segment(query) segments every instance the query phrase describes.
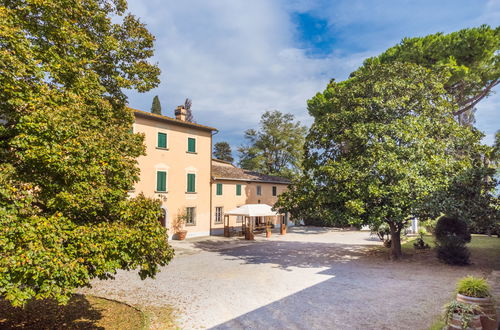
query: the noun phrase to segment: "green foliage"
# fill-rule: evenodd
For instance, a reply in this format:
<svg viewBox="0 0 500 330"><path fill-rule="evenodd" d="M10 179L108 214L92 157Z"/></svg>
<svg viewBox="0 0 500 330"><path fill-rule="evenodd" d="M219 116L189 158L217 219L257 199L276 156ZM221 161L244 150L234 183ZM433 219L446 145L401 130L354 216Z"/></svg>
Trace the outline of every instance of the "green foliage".
<svg viewBox="0 0 500 330"><path fill-rule="evenodd" d="M474 304L468 304L456 301L453 301L448 304L445 307L444 319L447 324L450 324L451 320L452 320L454 315L458 315L463 329L468 329L470 323L475 316L480 314L481 310L479 306Z"/></svg>
<svg viewBox="0 0 500 330"><path fill-rule="evenodd" d="M379 224L380 223L375 223L370 225L370 232L376 234L381 241L390 240L390 229L387 223L383 223Z"/></svg>
<svg viewBox="0 0 500 330"><path fill-rule="evenodd" d="M173 257L173 251L167 244L165 231L159 224L159 203L142 197L127 200L127 192L138 179L137 157L144 154L143 135L129 133L134 114L125 105L126 97L122 89L135 89L144 92L158 85L159 68L147 62L153 54L153 37L133 15L125 13L126 1L89 0L84 2L66 1L7 1L0 6L0 86L0 229L0 295L18 306L31 299L54 298L64 303L75 288L88 285L92 278L110 278L119 269L138 269L141 277L152 276Z"/></svg>
<svg viewBox="0 0 500 330"><path fill-rule="evenodd" d="M451 236L456 237L461 240L465 243L469 243L471 240L471 235L468 229L467 223L462 220L455 217L442 216L438 219L434 234L438 242L443 240Z"/></svg>
<svg viewBox="0 0 500 330"><path fill-rule="evenodd" d="M303 220L306 225L333 227L345 227L350 226L349 219L343 216L341 212L333 208L323 206L329 204L325 194L322 193L326 187L315 187L313 182L308 175L300 175L293 178L288 190L278 196L278 200L275 204L274 207L283 213L289 212L292 218Z"/></svg>
<svg viewBox="0 0 500 330"><path fill-rule="evenodd" d="M232 163L235 160L232 156L232 152L229 143L225 142L217 142L214 146L213 156L214 158Z"/></svg>
<svg viewBox="0 0 500 330"><path fill-rule="evenodd" d="M492 89L500 83L500 27L492 28L486 25L475 28L469 28L448 34L438 33L421 37L403 39L398 45L390 48L380 55L366 60L364 66L358 70L363 71L375 63L382 63L386 64L397 62L413 63L436 71L447 70L450 74L443 87L453 98L458 107L453 113L458 116L465 114L465 118L459 118L467 124L471 123L470 112L480 101L492 93Z"/></svg>
<svg viewBox="0 0 500 330"><path fill-rule="evenodd" d="M161 104L158 96L154 96L152 103L151 109L151 113L157 114L158 115L162 115L161 108Z"/></svg>
<svg viewBox="0 0 500 330"><path fill-rule="evenodd" d="M460 294L471 297L480 298L485 298L490 296L490 287L487 282L484 278L479 278L471 276L467 276L458 281L457 286L457 292Z"/></svg>
<svg viewBox="0 0 500 330"><path fill-rule="evenodd" d="M278 111L266 111L261 118L259 130L250 129L245 132L245 139L248 145L238 148L240 159L239 165L245 169L257 171L265 174L292 177L299 172L303 149L306 128L299 123L301 122L295 122L293 114L284 114Z"/></svg>
<svg viewBox="0 0 500 330"><path fill-rule="evenodd" d="M446 97L445 83L450 77L445 74L439 74L415 64L395 63L391 64L366 65L363 70L356 72L349 80L339 83L332 81L324 92L317 95L308 102L309 111L315 118L305 144L304 169L318 198L313 200L320 207L334 210L354 224L380 224L386 222L390 227L393 244L392 253L395 258L400 256L400 233L412 216L418 214L425 197L447 185L454 174L472 166L467 150L478 145L482 134L473 129L459 125L453 118L454 105ZM464 153L461 158L454 157L457 151Z"/></svg>
<svg viewBox="0 0 500 330"><path fill-rule="evenodd" d="M462 219L468 224L472 231L477 233L492 232L500 218L500 201L495 190L498 184L498 180L494 176L495 171L493 167L487 166L482 162L474 161L474 167L460 172L456 174L451 182L444 188L436 191L426 198L422 216L433 218L441 214L445 214Z"/></svg>
<svg viewBox="0 0 500 330"><path fill-rule="evenodd" d="M452 265L458 265L462 266L470 264L470 252L466 246L464 241L460 238L456 236L447 236L436 242L437 249L436 250L438 259L445 263Z"/></svg>

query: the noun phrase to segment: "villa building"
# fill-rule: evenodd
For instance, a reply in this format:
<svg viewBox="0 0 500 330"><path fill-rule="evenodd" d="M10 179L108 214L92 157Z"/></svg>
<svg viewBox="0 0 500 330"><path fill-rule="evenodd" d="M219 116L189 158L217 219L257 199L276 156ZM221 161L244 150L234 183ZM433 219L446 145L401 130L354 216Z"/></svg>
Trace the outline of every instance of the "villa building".
<svg viewBox="0 0 500 330"><path fill-rule="evenodd" d="M218 235L223 233L223 213L242 205L260 203L274 205L279 194L286 190L289 183L288 179L274 176L269 176L238 168L227 162L212 159L212 136L218 129L186 121L186 110L180 105L175 111L175 118L134 110L135 120L133 132L145 134L146 155L138 158L138 165L140 169L140 178L129 195L134 196L142 192L145 196L161 199L163 213L162 224L169 229L169 238L173 235L173 224L180 215L184 215L185 221L184 229L188 232L187 237Z"/></svg>

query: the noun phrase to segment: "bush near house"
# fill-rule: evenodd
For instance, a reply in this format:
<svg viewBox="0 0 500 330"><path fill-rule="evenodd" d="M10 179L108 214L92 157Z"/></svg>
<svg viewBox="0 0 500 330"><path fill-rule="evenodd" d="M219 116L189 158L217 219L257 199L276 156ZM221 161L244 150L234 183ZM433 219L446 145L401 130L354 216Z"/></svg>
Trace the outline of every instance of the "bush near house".
<svg viewBox="0 0 500 330"><path fill-rule="evenodd" d="M470 253L465 245L471 241L471 235L469 232L467 224L459 218L442 216L437 222L434 234L436 239L437 251L438 259L448 264L455 265L466 265L470 264Z"/></svg>

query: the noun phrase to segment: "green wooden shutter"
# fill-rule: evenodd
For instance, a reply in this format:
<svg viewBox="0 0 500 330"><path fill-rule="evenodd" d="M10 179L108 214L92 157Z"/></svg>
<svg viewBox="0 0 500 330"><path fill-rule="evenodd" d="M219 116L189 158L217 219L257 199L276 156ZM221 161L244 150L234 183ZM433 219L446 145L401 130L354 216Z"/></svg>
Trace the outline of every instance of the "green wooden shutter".
<svg viewBox="0 0 500 330"><path fill-rule="evenodd" d="M187 177L187 192L195 192L195 174L188 174Z"/></svg>
<svg viewBox="0 0 500 330"><path fill-rule="evenodd" d="M158 145L157 143L158 148L167 148L167 135L164 133L158 133Z"/></svg>
<svg viewBox="0 0 500 330"><path fill-rule="evenodd" d="M160 191L162 192L166 191L166 185L167 173L164 171L157 171L157 186L156 191Z"/></svg>
<svg viewBox="0 0 500 330"><path fill-rule="evenodd" d="M237 196L241 196L241 184L237 184L236 187L236 194Z"/></svg>
<svg viewBox="0 0 500 330"><path fill-rule="evenodd" d="M216 188L216 195L222 195L223 193L223 185L221 183L217 183Z"/></svg>
<svg viewBox="0 0 500 330"><path fill-rule="evenodd" d="M272 188L272 194L273 196L277 196L277 188L278 187L274 186Z"/></svg>
<svg viewBox="0 0 500 330"><path fill-rule="evenodd" d="M194 138L188 138L188 152L196 152L196 139Z"/></svg>

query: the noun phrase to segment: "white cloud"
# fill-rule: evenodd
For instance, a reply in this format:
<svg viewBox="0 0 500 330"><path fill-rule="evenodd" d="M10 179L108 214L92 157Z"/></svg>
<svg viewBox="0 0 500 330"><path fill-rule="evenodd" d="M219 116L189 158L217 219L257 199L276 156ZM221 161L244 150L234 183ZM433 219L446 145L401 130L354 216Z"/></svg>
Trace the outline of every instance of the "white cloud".
<svg viewBox="0 0 500 330"><path fill-rule="evenodd" d="M413 5L408 0L397 6L382 5L378 2L368 3L355 0L333 2L329 1L278 1L256 0L249 1L219 0L164 1L160 0L133 0L128 2L130 11L142 19L157 38L155 58L162 70L161 85L156 89L145 94L129 93L129 102L131 106L149 111L153 95L159 95L164 115L172 115L174 108L188 97L192 99L195 119L200 123L217 127L221 130L214 141L229 140L235 147L240 144L245 129L256 126L263 111L273 109L294 113L302 122L311 123L306 108L306 101L323 89L331 78L341 80L361 64L364 58L377 54L406 36L420 35L440 31L450 32L461 27L479 17L466 14L468 7L459 13L449 13L439 9L436 1L429 1L429 8ZM307 57L307 50L298 48L296 28L290 17L290 11L311 12L327 19L344 44L338 47L328 56L321 58ZM489 12L481 11L486 24L498 14L492 1L486 8L491 8ZM349 28L354 24L372 27L360 32ZM455 2L449 2L442 8L452 8ZM483 112L480 107L478 118L483 118ZM453 14L457 17L452 23L450 18Z"/></svg>
<svg viewBox="0 0 500 330"><path fill-rule="evenodd" d="M175 106L181 104L186 96L192 99L195 118L198 122L219 128L221 132L218 138L242 136L242 130L256 126L262 112L273 109L294 113L300 120L309 121L306 109L306 100L325 88L327 82L332 78L342 79L357 66L367 54L351 54L348 58L335 55L326 58L308 59L305 51L294 47L295 28L287 11L276 2L270 1L226 1L130 1L129 9L143 20L157 37L155 58L162 70L161 85L157 89L145 94L130 93L129 100L131 106L148 110L153 96L159 94L164 114L171 115Z"/></svg>

